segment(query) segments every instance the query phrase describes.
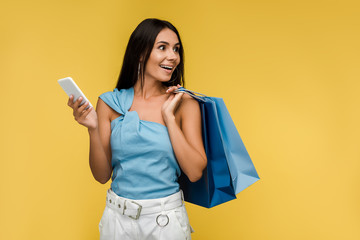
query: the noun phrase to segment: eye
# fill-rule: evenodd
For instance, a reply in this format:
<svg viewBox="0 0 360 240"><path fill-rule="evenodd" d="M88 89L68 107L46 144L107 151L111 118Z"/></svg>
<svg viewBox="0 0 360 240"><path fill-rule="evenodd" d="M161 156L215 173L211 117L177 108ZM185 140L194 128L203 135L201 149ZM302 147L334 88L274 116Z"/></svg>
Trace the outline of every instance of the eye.
<svg viewBox="0 0 360 240"><path fill-rule="evenodd" d="M160 45L159 48L160 50L164 50L165 49L165 45Z"/></svg>
<svg viewBox="0 0 360 240"><path fill-rule="evenodd" d="M174 47L173 51L175 52L179 52L179 47Z"/></svg>

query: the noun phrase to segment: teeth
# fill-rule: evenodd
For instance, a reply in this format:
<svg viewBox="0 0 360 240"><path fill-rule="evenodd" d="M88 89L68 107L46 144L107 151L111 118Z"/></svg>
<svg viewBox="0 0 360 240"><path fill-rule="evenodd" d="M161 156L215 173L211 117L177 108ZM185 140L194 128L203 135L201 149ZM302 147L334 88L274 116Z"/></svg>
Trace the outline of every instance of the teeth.
<svg viewBox="0 0 360 240"><path fill-rule="evenodd" d="M160 65L160 67L171 70L173 67L168 66L164 65Z"/></svg>

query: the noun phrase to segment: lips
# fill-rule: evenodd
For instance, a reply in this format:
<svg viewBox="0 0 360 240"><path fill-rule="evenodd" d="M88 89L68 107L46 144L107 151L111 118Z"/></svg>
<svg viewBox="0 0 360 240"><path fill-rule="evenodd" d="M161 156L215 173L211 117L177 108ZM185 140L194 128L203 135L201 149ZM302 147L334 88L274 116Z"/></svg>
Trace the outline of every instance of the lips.
<svg viewBox="0 0 360 240"><path fill-rule="evenodd" d="M167 74L171 74L173 72L174 66L170 65L160 65L160 66Z"/></svg>
<svg viewBox="0 0 360 240"><path fill-rule="evenodd" d="M172 70L173 68L173 66L169 65L160 65L161 68L168 70Z"/></svg>

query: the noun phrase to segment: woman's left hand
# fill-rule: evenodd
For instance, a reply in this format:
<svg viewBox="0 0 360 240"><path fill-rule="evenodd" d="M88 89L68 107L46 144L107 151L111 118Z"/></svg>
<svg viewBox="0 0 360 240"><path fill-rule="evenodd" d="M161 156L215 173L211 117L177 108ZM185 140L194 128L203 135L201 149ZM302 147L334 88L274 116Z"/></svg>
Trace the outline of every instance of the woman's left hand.
<svg viewBox="0 0 360 240"><path fill-rule="evenodd" d="M178 85L177 86L173 86L168 88L167 93L171 95L167 99L162 106L162 115L165 123L166 125L168 121L172 119L174 120L175 118L175 112L179 104L184 93L175 93L173 92L182 86Z"/></svg>
<svg viewBox="0 0 360 240"><path fill-rule="evenodd" d="M183 96L185 93L174 93L180 86L171 86L166 92L170 95L164 103L162 107L162 116L168 131L175 155L180 167L190 181L195 182L201 178L204 168L206 167L207 161L202 139L201 112L198 102L190 96ZM177 119L174 118L176 114Z"/></svg>

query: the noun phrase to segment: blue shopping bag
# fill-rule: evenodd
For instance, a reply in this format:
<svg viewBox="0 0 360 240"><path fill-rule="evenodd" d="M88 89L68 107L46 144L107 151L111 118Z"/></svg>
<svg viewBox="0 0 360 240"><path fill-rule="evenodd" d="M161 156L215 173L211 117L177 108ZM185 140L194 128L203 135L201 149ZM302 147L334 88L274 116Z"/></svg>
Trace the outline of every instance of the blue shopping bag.
<svg viewBox="0 0 360 240"><path fill-rule="evenodd" d="M202 131L204 146L208 161L206 169L204 170L202 178L198 181L193 183L189 181L185 174L182 174L179 179L180 187L183 190L185 201L205 207L210 208L229 201L235 199L237 194L252 184L259 180L259 177L249 155L225 105L224 101L220 98L210 97L180 87L176 92L183 92L190 95L199 102L202 116Z"/></svg>

